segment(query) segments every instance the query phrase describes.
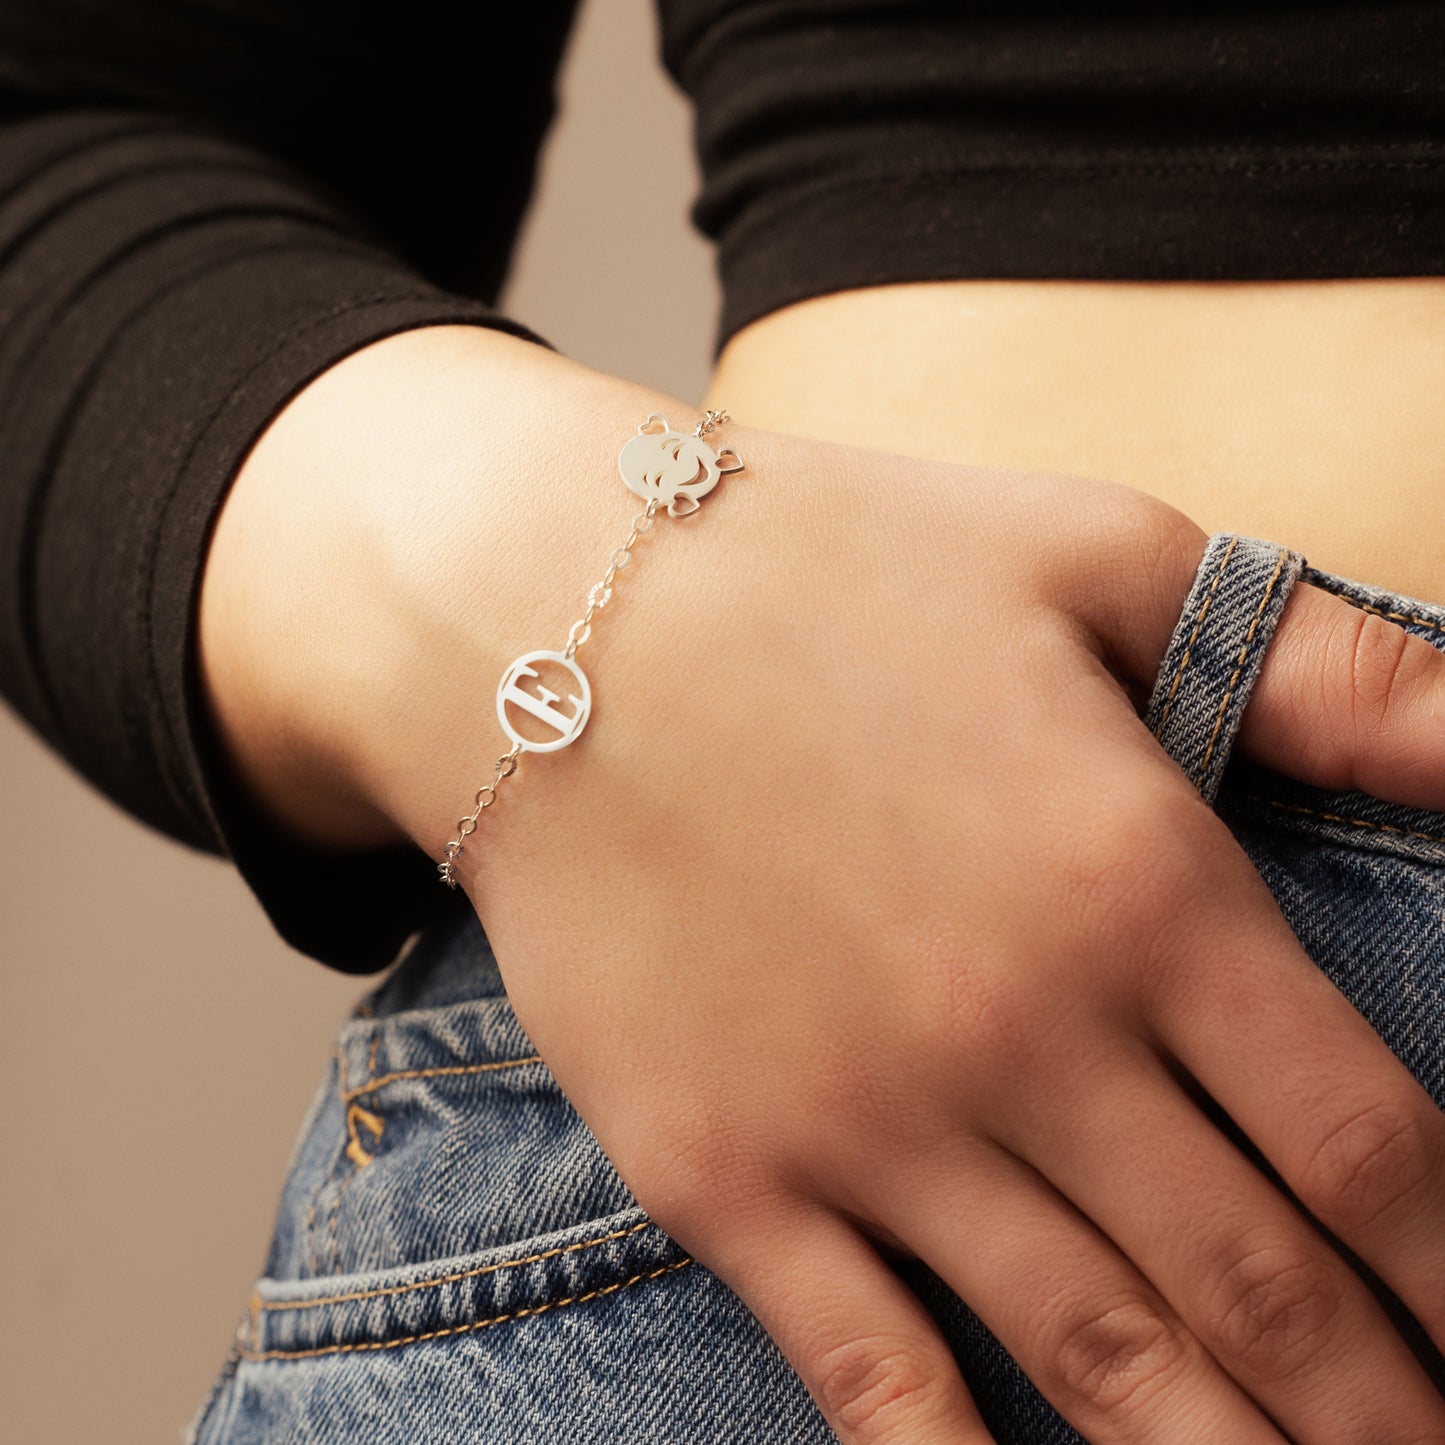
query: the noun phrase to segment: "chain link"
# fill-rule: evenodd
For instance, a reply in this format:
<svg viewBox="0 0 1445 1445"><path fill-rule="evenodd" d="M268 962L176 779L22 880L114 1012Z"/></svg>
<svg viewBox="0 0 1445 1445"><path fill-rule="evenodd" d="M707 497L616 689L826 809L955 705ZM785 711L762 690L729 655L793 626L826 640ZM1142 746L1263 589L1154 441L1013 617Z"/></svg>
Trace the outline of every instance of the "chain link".
<svg viewBox="0 0 1445 1445"><path fill-rule="evenodd" d="M617 573L632 561L632 550L641 536L651 530L660 501L653 499L633 517L629 534L625 542L609 554L609 565L601 580L588 591L585 614L572 624L563 655L569 662L590 636L592 619L610 600ZM497 760L493 780L479 788L474 796L474 810L457 822L456 835L445 845L442 861L436 865L441 881L451 888L457 888L456 861L465 850L465 841L476 832L481 813L496 801L498 784L516 770L518 756L526 749L524 743L516 742L510 751ZM691 433L701 439L730 418L725 411L708 409Z"/></svg>
<svg viewBox="0 0 1445 1445"><path fill-rule="evenodd" d="M693 430L693 435L702 438L717 426L730 420L728 413L724 410L707 409L703 417Z"/></svg>
<svg viewBox="0 0 1445 1445"><path fill-rule="evenodd" d="M571 626L563 656L570 660L589 637L591 619L610 599L612 587L617 571L626 566L631 559L632 550L641 535L651 529L658 502L653 500L633 518L631 530L625 542L610 553L610 564L602 579L588 592L588 606L585 615Z"/></svg>
<svg viewBox="0 0 1445 1445"><path fill-rule="evenodd" d="M445 846L443 861L437 865L440 878L448 887L455 888L457 884L455 869L456 860L465 850L465 840L477 830L478 820L483 810L496 801L498 783L516 770L518 755L524 750L519 743L496 761L493 781L479 788L474 797L475 806L472 812L457 823L457 835Z"/></svg>

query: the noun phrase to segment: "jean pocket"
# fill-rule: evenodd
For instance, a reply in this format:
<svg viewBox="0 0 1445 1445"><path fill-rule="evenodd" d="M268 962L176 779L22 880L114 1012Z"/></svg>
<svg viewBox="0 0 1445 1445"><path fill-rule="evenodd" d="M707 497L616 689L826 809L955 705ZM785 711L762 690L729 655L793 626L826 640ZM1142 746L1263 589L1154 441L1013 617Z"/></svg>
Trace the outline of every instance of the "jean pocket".
<svg viewBox="0 0 1445 1445"><path fill-rule="evenodd" d="M265 1273L269 1280L303 1282L413 1267L476 1254L622 1214L637 1203L523 1031L504 994L376 1017L354 1016L342 1029L318 1106L313 1108L286 1181Z"/></svg>
<svg viewBox="0 0 1445 1445"><path fill-rule="evenodd" d="M278 1438L391 1441L558 1439L552 1424L521 1427L529 1413L541 1421L574 1404L565 1378L589 1345L647 1351L661 1311L692 1310L681 1298L713 1298L721 1288L637 1204L521 1029L504 995L373 1016L364 1007L343 1026L331 1065L292 1161L267 1266L252 1293L232 1359L197 1424L198 1445L248 1445Z"/></svg>
<svg viewBox="0 0 1445 1445"><path fill-rule="evenodd" d="M255 1286L233 1359L199 1421L196 1445L261 1445L274 1440L324 1440L336 1445L552 1445L613 1445L632 1440L666 1440L675 1445L744 1445L762 1438L812 1445L835 1440L799 1379L740 1299L654 1223L636 1202L523 1034L504 997L352 1020L344 1029L324 1095L297 1153L279 1217L272 1262Z"/></svg>
<svg viewBox="0 0 1445 1445"><path fill-rule="evenodd" d="M377 1352L455 1338L609 1297L686 1268L693 1261L636 1205L619 1213L480 1251L397 1267L308 1280L260 1279L252 1299L240 1354L242 1360L259 1363Z"/></svg>
<svg viewBox="0 0 1445 1445"><path fill-rule="evenodd" d="M613 1435L640 1391L632 1369L651 1354L677 1353L678 1322L709 1318L721 1303L718 1284L635 1207L614 1216L472 1254L401 1267L302 1281L260 1280L232 1361L196 1425L196 1445L258 1445L278 1439L313 1439L371 1445L482 1441L497 1445L567 1438L597 1442L637 1438L626 1425ZM684 1360L667 1359L666 1379ZM587 1429L578 1428L579 1412L587 1412ZM694 1355L700 1341L685 1341Z"/></svg>

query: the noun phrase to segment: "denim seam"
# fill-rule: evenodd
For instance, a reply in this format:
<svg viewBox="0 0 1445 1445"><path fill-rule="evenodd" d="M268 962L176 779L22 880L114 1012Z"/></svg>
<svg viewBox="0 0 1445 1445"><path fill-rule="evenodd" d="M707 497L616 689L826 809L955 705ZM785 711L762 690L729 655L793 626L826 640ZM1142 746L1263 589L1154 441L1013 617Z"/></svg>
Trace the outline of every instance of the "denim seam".
<svg viewBox="0 0 1445 1445"><path fill-rule="evenodd" d="M393 1296L435 1286L459 1282L585 1250L626 1237L656 1226L650 1219L637 1224L584 1241L554 1248L514 1260L509 1260L401 1285L334 1295L310 1300L269 1302L258 1301L256 1307L259 1312L292 1311L315 1308L327 1305Z"/></svg>
<svg viewBox="0 0 1445 1445"><path fill-rule="evenodd" d="M1337 814L1248 793L1234 795L1240 800L1257 803L1285 811L1317 817L1323 820L1349 825L1379 832L1445 844L1445 834L1436 834L1366 819Z"/></svg>
<svg viewBox="0 0 1445 1445"><path fill-rule="evenodd" d="M316 1220L322 1196L330 1185L334 1175L337 1155L333 1154L326 1174L313 1193L307 1217L306 1229L307 1253L313 1276L319 1276L321 1272L317 1251ZM332 1051L332 1057L336 1071L338 1094L344 1086L345 1064L341 1049L335 1046Z"/></svg>
<svg viewBox="0 0 1445 1445"><path fill-rule="evenodd" d="M1211 736L1194 778L1196 785L1203 783L1223 726L1229 703L1237 687L1259 627L1282 574L1288 555L1288 549L1279 548L1275 569L1268 582L1250 625L1237 658L1235 667L1219 706Z"/></svg>
<svg viewBox="0 0 1445 1445"><path fill-rule="evenodd" d="M1347 595L1332 591L1332 595L1363 611L1394 621L1422 626L1437 631L1445 632L1445 623L1422 616L1383 609L1368 603L1352 598Z"/></svg>
<svg viewBox="0 0 1445 1445"><path fill-rule="evenodd" d="M1237 536L1231 539L1218 564L1213 582L1202 602L1192 631L1174 675L1159 719L1158 730L1161 734L1168 719L1173 702L1191 661L1194 646L1199 637L1205 618L1223 578L1225 570L1239 540Z"/></svg>
<svg viewBox="0 0 1445 1445"><path fill-rule="evenodd" d="M350 1160L354 1168L338 1184L333 1195L328 1215L328 1232L331 1259L330 1273L334 1275L341 1271L338 1225L342 1195L358 1171L359 1163L358 1155L352 1151L353 1139L360 1145L355 1134L352 1113L353 1105L347 1104L344 1122L348 1141L340 1156ZM343 1058L338 1078L338 1097L346 1104L346 1081L349 1071ZM373 1030L368 1067L368 1076L375 1073L375 1059L379 1030Z"/></svg>
<svg viewBox="0 0 1445 1445"><path fill-rule="evenodd" d="M694 1261L689 1256L651 1271L637 1274L625 1280L576 1295L458 1326L382 1341L368 1341L298 1350L243 1351L243 1358L250 1362L303 1359L346 1353L383 1350L477 1331L507 1322L541 1314L567 1306L586 1302L615 1293L632 1286L653 1280L691 1265Z"/></svg>
<svg viewBox="0 0 1445 1445"><path fill-rule="evenodd" d="M462 1065L393 1072L378 1079L368 1079L362 1086L342 1092L341 1099L346 1103L399 1081L466 1075L498 1071L543 1062L540 1056L535 1055L472 1065Z"/></svg>
<svg viewBox="0 0 1445 1445"><path fill-rule="evenodd" d="M338 1219L341 1197L346 1185L346 1180L353 1176L349 1174L337 1184L333 1193L328 1213L328 1236L330 1260L328 1272L332 1275L341 1274L340 1253L340 1245L338 1235Z"/></svg>

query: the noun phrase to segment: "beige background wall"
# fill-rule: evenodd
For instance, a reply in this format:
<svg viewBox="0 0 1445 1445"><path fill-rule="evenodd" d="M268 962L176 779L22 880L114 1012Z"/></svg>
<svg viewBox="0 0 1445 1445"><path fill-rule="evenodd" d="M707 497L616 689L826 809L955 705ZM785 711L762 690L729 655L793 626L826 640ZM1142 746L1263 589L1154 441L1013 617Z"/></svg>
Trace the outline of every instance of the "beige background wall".
<svg viewBox="0 0 1445 1445"><path fill-rule="evenodd" d="M0 707L0 1383L0 1439L17 1444L175 1442L217 1370L263 1254L286 1159L339 1019L367 984L330 973L282 946L231 870L144 830L74 778ZM703 395L717 297L709 249L686 222L695 186L688 108L658 64L653 0L587 0L564 64L560 114L503 304L573 358L692 397ZM661 298L670 323L653 331L644 315ZM651 199L647 226L633 229L640 187Z"/></svg>

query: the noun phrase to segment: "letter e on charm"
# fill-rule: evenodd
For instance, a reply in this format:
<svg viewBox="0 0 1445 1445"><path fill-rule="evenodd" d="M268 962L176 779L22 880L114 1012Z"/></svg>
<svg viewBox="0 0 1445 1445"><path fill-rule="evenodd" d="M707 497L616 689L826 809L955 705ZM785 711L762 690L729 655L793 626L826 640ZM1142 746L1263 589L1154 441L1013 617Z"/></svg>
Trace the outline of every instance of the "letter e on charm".
<svg viewBox="0 0 1445 1445"><path fill-rule="evenodd" d="M527 751L540 753L558 750L572 742L582 731L590 711L590 684L578 664L557 651L537 650L525 654L513 661L503 675L497 691L497 712L500 724L508 736ZM539 741L523 736L517 729L508 706L516 708L535 719L554 735ZM562 695L545 685L538 664L553 664L565 670L572 680L564 702ZM526 685L529 679L536 679L535 692Z"/></svg>

